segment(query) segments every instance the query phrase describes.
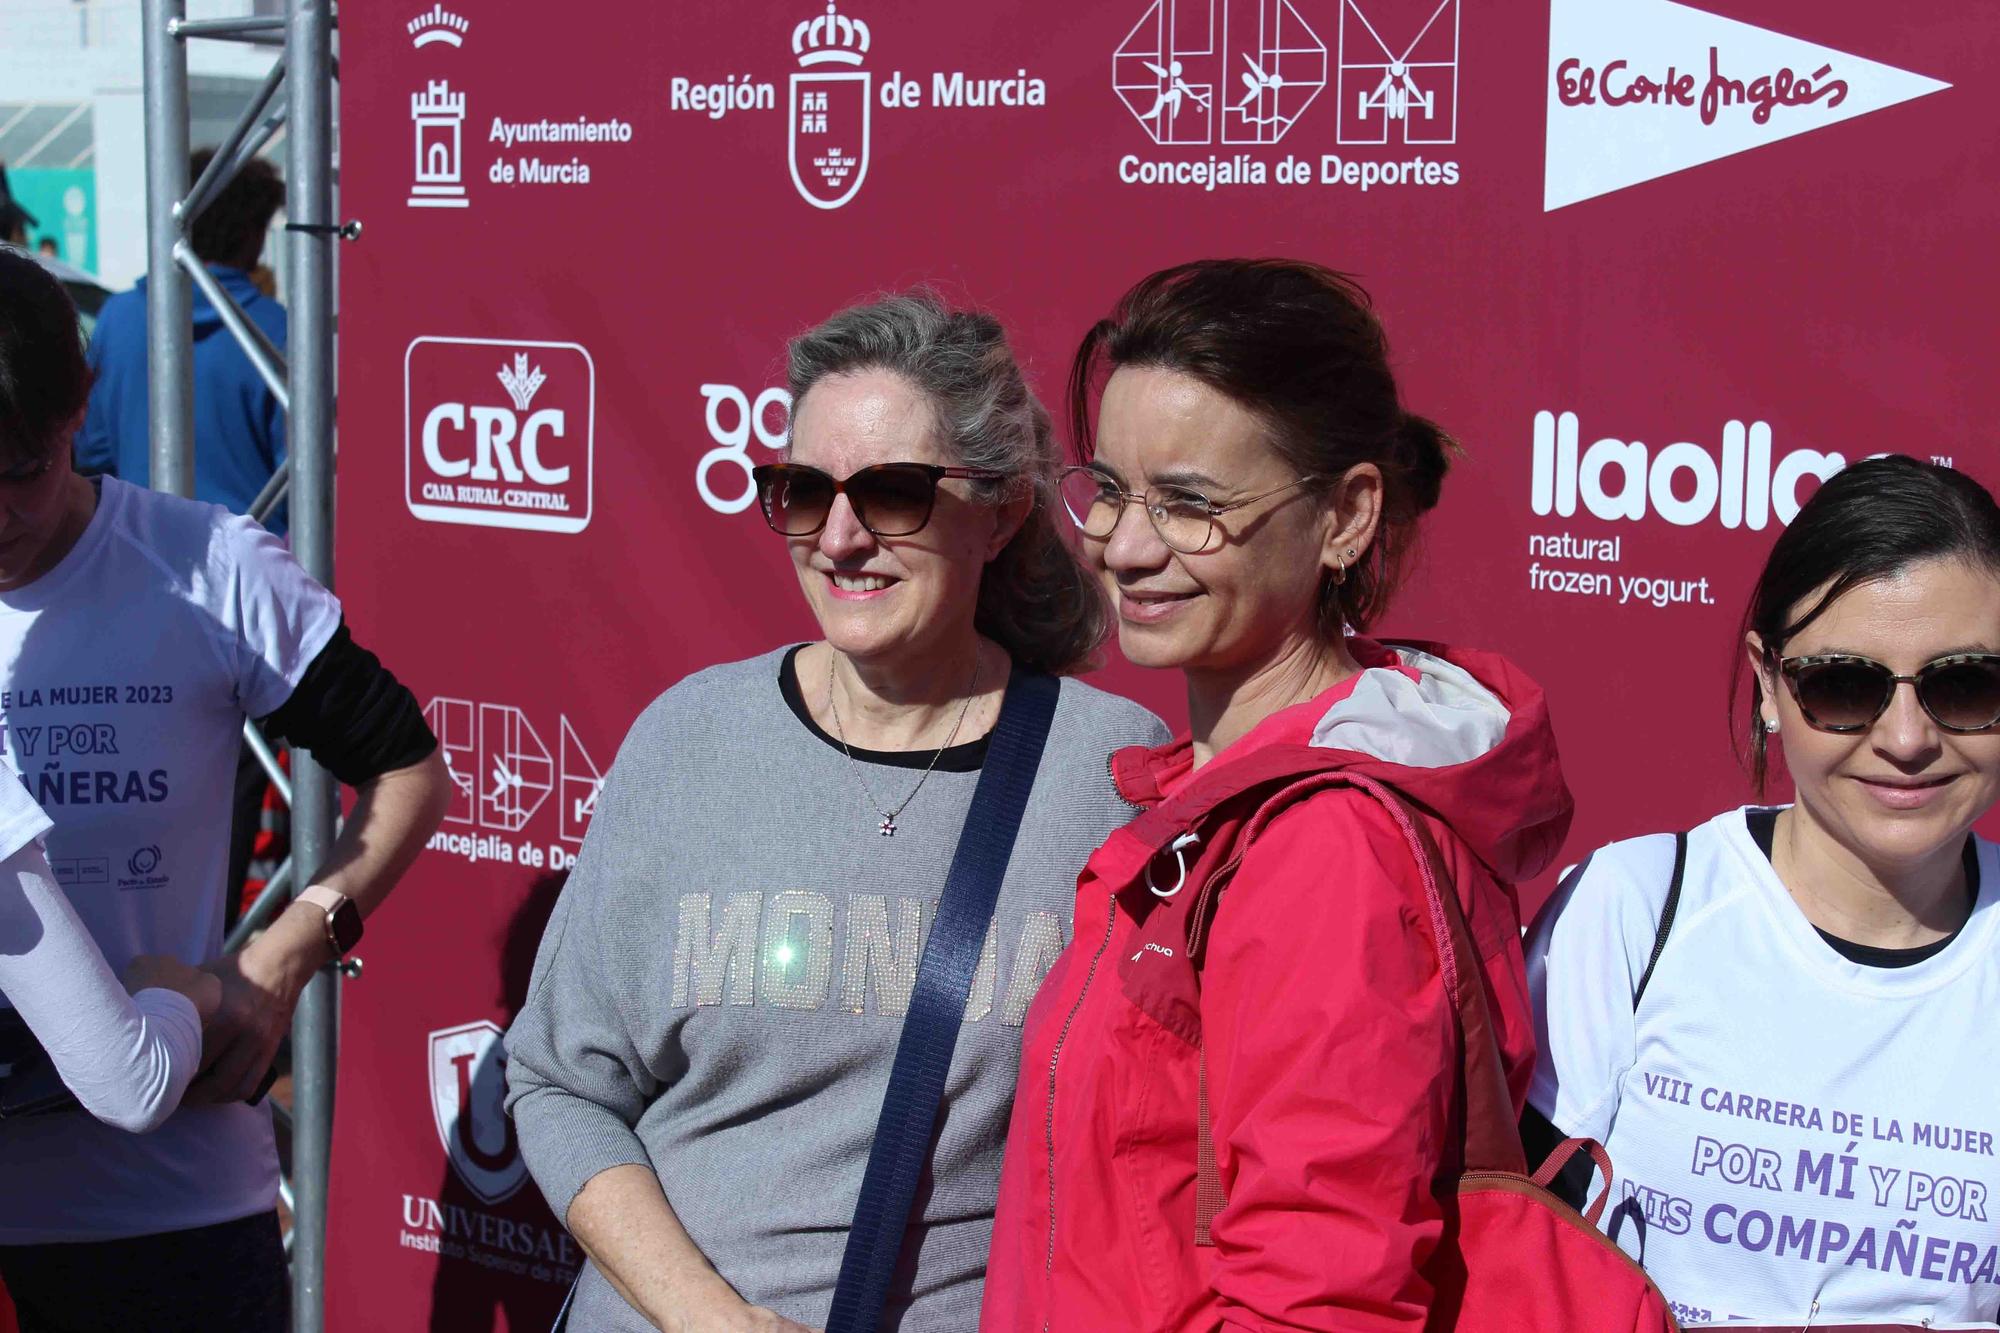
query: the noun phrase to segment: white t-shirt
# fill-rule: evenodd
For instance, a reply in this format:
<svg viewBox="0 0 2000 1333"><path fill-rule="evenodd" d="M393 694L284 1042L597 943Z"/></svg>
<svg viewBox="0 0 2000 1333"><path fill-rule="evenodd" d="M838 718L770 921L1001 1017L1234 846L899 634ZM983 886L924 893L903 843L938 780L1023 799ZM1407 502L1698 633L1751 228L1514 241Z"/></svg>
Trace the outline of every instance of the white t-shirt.
<svg viewBox="0 0 2000 1333"><path fill-rule="evenodd" d="M0 594L0 716L6 759L55 823L46 843L56 876L115 973L139 953L168 954L199 965L220 955L233 785L244 718L265 716L281 705L340 624L337 599L306 576L279 541L257 525L214 506L168 497L106 477L92 522L62 563L28 587ZM0 1123L0 1243L103 1239L189 1228L245 1217L274 1206L278 1169L269 1109L239 1105L182 1108L150 1136L132 1136L75 1114Z"/></svg>
<svg viewBox="0 0 2000 1333"><path fill-rule="evenodd" d="M1817 1327L1873 1321L1988 1329L2000 1305L2000 904L2000 858L1993 843L1979 842L1979 894L1969 921L1939 954L1907 967L1872 967L1847 960L1819 935L1779 880L1737 809L1691 831L1677 917L1635 1015L1631 998L1651 956L1673 864L1673 838L1660 834L1603 847L1564 884L1532 926L1526 949L1541 1050L1529 1099L1559 1130L1604 1142L1617 1175L1605 1230L1646 1267L1687 1325L1744 1321Z"/></svg>

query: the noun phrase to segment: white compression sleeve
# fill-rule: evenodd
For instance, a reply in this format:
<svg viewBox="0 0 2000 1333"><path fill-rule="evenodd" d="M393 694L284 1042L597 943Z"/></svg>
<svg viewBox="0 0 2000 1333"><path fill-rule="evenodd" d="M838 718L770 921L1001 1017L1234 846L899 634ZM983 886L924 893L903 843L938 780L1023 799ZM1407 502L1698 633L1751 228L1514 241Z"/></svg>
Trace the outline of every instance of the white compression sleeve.
<svg viewBox="0 0 2000 1333"><path fill-rule="evenodd" d="M149 989L128 997L57 883L39 841L0 861L0 988L50 1055L57 1072L90 1114L121 1129L142 1134L156 1128L175 1110L200 1061L201 1023L193 1002L173 990Z"/></svg>

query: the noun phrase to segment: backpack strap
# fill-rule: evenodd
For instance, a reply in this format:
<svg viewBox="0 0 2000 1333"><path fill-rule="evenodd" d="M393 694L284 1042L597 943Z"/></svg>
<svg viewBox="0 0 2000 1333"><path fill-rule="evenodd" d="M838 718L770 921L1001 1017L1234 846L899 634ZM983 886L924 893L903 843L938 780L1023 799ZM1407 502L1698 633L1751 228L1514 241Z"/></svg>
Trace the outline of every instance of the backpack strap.
<svg viewBox="0 0 2000 1333"><path fill-rule="evenodd" d="M826 1323L827 1333L874 1333L882 1320L922 1178L929 1165L944 1089L975 973L1060 696L1056 678L1016 668L1010 681L917 970Z"/></svg>
<svg viewBox="0 0 2000 1333"><path fill-rule="evenodd" d="M1526 1172L1497 1032L1486 999L1479 952L1471 936L1449 869L1421 814L1397 791L1376 781L1343 772L1311 777L1284 789L1262 807L1246 829L1243 842L1251 841L1280 811L1314 790L1343 786L1363 792L1382 804L1409 846L1421 878L1427 918L1444 985L1453 1007L1459 1036L1463 1134L1459 1171ZM1228 1202L1215 1157L1204 1048L1198 1055L1197 1156L1195 1244L1212 1245L1212 1220Z"/></svg>
<svg viewBox="0 0 2000 1333"><path fill-rule="evenodd" d="M1684 831L1675 833L1674 857L1669 887L1657 928L1655 942L1648 962L1633 995L1632 1005L1635 1012L1664 950L1676 915L1684 877L1688 835Z"/></svg>

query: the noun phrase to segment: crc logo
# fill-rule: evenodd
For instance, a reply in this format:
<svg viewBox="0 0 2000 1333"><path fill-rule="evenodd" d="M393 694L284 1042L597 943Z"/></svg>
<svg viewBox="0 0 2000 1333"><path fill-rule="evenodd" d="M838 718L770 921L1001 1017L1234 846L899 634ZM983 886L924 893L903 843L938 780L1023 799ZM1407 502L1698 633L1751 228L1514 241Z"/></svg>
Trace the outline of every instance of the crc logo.
<svg viewBox="0 0 2000 1333"><path fill-rule="evenodd" d="M699 387L706 403L705 425L715 446L703 455L696 469L696 486L705 504L719 513L736 514L750 507L757 500L748 448L753 437L767 450L782 451L787 443L792 403L788 390L780 386L766 387L752 400L744 389L728 384L704 384ZM719 466L724 472L720 478L714 474Z"/></svg>
<svg viewBox="0 0 2000 1333"><path fill-rule="evenodd" d="M454 1173L477 1198L490 1207L512 1196L527 1180L528 1172L518 1147L514 1124L504 1111L505 1059L501 1028L489 1021L481 1021L428 1034L429 1081L434 1122Z"/></svg>
<svg viewBox="0 0 2000 1333"><path fill-rule="evenodd" d="M406 504L413 514L427 521L569 533L587 528L593 508L594 363L587 350L577 343L424 337L414 339L406 353Z"/></svg>
<svg viewBox="0 0 2000 1333"><path fill-rule="evenodd" d="M1603 437L1581 449L1577 414L1540 411L1534 418L1531 502L1536 515L1574 516L1580 500L1587 513L1607 521L1644 519L1650 509L1671 524L1692 527L1718 514L1724 527L1763 530L1774 515L1782 526L1794 520L1802 503L1797 487L1808 475L1824 482L1848 464L1843 455L1798 448L1774 460L1772 428L1764 422L1727 421L1722 428L1719 455L1696 442L1672 442L1654 452L1642 441Z"/></svg>

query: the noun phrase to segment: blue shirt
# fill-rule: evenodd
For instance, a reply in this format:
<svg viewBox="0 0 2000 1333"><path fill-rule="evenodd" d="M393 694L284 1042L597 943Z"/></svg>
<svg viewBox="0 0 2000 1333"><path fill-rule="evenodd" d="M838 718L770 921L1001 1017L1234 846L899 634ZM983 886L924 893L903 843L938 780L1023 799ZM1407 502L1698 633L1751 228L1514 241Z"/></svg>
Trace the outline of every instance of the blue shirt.
<svg viewBox="0 0 2000 1333"><path fill-rule="evenodd" d="M194 425L194 497L245 514L286 455L285 412L199 288L193 291ZM109 299L99 314L88 355L95 379L85 420L76 440L76 461L80 471L108 473L144 487L150 480L150 457L145 277L133 289ZM287 315L283 306L257 289L244 270L211 264L208 271L282 353L287 345ZM286 508L280 504L265 525L281 537L286 529Z"/></svg>

